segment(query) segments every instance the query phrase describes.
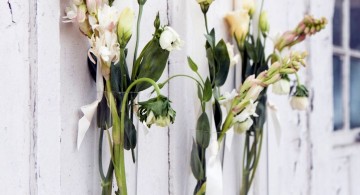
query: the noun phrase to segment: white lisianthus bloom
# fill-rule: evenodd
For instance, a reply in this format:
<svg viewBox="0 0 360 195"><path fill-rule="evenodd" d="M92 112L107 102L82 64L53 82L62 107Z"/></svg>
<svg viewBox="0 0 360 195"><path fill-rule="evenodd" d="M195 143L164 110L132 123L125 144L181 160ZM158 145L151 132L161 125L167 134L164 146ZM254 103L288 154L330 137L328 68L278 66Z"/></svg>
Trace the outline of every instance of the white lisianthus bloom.
<svg viewBox="0 0 360 195"><path fill-rule="evenodd" d="M234 88L231 93L227 92L224 93L222 97L219 98L219 103L225 107L229 111L231 109L231 105L233 100L237 95L238 97L238 94Z"/></svg>
<svg viewBox="0 0 360 195"><path fill-rule="evenodd" d="M148 116L147 115L146 122L147 126L152 126L150 125L154 124L155 120L155 116L153 112L151 111Z"/></svg>
<svg viewBox="0 0 360 195"><path fill-rule="evenodd" d="M231 43L226 43L227 49L229 55L230 61L230 66L233 66L238 63L240 59L240 55L239 54L235 55L234 50L234 45L230 44Z"/></svg>
<svg viewBox="0 0 360 195"><path fill-rule="evenodd" d="M255 5L255 0L243 0L243 4L242 5L243 9L247 10L250 16L254 14L252 13L254 13L256 8Z"/></svg>
<svg viewBox="0 0 360 195"><path fill-rule="evenodd" d="M116 28L119 17L119 13L120 14L118 10L115 6L110 7L109 5L105 4L102 8L98 9L98 25L97 29L101 32L103 32L107 31L114 32Z"/></svg>
<svg viewBox="0 0 360 195"><path fill-rule="evenodd" d="M160 40L159 40L161 48L167 50L171 52L172 51L175 49L179 50L181 45L182 45L182 42L179 35L178 34L175 30L168 26L166 27L165 27L163 32L162 32L160 36Z"/></svg>
<svg viewBox="0 0 360 195"><path fill-rule="evenodd" d="M170 117L165 117L161 116L159 117L155 120L155 124L158 126L162 127L166 127L170 125L171 121L170 122Z"/></svg>
<svg viewBox="0 0 360 195"><path fill-rule="evenodd" d="M233 12L228 13L225 17L225 19L227 22L230 28L231 37L232 36L234 36L239 45L242 46L248 33L249 29L250 17L247 10L241 9L241 10Z"/></svg>
<svg viewBox="0 0 360 195"><path fill-rule="evenodd" d="M305 111L309 104L309 101L307 97L303 97L293 96L290 101L290 104L291 106L294 110Z"/></svg>
<svg viewBox="0 0 360 195"><path fill-rule="evenodd" d="M281 95L285 95L289 94L290 90L290 82L286 79L280 79L280 80L274 83L272 87L272 92L275 94Z"/></svg>
<svg viewBox="0 0 360 195"><path fill-rule="evenodd" d="M65 8L66 17L65 15L63 18L64 19L66 19L62 22L67 23L74 22L77 17L78 13L78 9L76 5L74 4L73 4L70 6Z"/></svg>

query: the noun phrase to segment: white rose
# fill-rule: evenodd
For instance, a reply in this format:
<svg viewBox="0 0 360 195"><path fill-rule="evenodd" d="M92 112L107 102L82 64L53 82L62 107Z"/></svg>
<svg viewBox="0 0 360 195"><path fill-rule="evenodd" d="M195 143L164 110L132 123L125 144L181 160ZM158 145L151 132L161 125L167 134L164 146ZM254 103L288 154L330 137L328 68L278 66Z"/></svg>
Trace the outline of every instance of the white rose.
<svg viewBox="0 0 360 195"><path fill-rule="evenodd" d="M293 96L290 101L290 104L293 109L296 110L305 111L309 104L309 101L307 97L301 97Z"/></svg>
<svg viewBox="0 0 360 195"><path fill-rule="evenodd" d="M272 87L272 92L279 95L285 95L289 94L290 90L290 82L288 80L284 79L280 79L280 80L274 83Z"/></svg>
<svg viewBox="0 0 360 195"><path fill-rule="evenodd" d="M180 37L176 31L170 27L165 27L164 30L161 35L159 40L161 48L170 51L170 52L175 49L179 50L181 45L182 45L182 41L181 41Z"/></svg>
<svg viewBox="0 0 360 195"><path fill-rule="evenodd" d="M230 61L230 66L233 66L238 63L240 59L240 55L239 54L235 55L234 50L234 45L230 44L231 43L226 43L227 49L229 55Z"/></svg>

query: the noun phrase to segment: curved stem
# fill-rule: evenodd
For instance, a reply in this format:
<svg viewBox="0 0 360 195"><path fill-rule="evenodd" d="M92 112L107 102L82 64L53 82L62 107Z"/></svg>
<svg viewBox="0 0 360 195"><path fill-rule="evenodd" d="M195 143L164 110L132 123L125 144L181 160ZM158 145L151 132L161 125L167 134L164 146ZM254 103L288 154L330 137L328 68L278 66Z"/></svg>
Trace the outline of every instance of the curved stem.
<svg viewBox="0 0 360 195"><path fill-rule="evenodd" d="M115 169L115 174L118 186L121 190L121 195L127 195L126 176L125 172L124 151L124 138L125 124L124 126L125 120L125 111L128 99L128 96L132 88L137 84L143 82L147 82L153 85L158 96L161 95L159 86L156 83L156 82L149 78L141 78L136 80L129 86L125 92L122 102L121 106L121 110L120 129L119 128L115 128L115 124L118 118L118 114L114 120L113 129L113 134L115 162L114 166L118 166L120 167ZM109 82L107 82L107 87L111 89L110 86ZM116 113L116 108L115 111Z"/></svg>
<svg viewBox="0 0 360 195"><path fill-rule="evenodd" d="M139 43L140 27L141 20L143 9L143 4L142 6L140 3L139 8L137 23L136 39L136 42L134 54L133 65L135 64L137 56L138 47Z"/></svg>
<svg viewBox="0 0 360 195"><path fill-rule="evenodd" d="M99 143L98 154L98 163L100 175L103 182L104 182L106 178L105 177L103 169L102 157L102 153L103 137L104 133L102 129L100 129Z"/></svg>
<svg viewBox="0 0 360 195"><path fill-rule="evenodd" d="M176 74L178 75L174 75L168 78L168 79L161 83L163 85L164 85L170 81L172 79L178 77L186 77L191 79L195 81L201 88L202 90L203 88L201 84L198 80L191 76L182 74Z"/></svg>

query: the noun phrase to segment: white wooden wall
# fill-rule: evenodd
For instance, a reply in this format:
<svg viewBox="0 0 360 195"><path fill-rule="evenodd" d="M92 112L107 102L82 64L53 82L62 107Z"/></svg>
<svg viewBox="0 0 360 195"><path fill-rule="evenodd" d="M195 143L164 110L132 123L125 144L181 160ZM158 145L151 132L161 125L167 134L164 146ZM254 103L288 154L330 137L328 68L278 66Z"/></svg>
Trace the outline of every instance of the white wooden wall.
<svg viewBox="0 0 360 195"><path fill-rule="evenodd" d="M69 0L54 1L42 0L2 0L0 4L0 44L0 55L2 62L0 66L0 188L1 194L47 194L80 195L100 193L100 183L97 162L97 142L98 132L94 127L88 132L80 150L76 151L77 121L81 116L79 107L94 101L96 88L88 72L86 62L87 41L73 25L60 23L60 17ZM359 145L336 147L332 142L332 115L331 28L330 24L325 31L301 45L298 49L307 49L310 53L308 70L301 73L310 87L312 107L307 113L293 112L287 103L288 98L270 95L270 100L278 106L282 124L282 135L280 145L276 141L271 120L270 121L257 179L251 194L258 195L268 194L279 195L360 194L360 187L354 183L359 181L360 169ZM143 125L138 125L138 130L137 164L133 165L127 152L127 171L129 194L148 195L185 195L192 194L195 182L190 169L190 152L196 121L200 107L197 101L196 86L191 80L175 79L163 92L169 95L177 112L176 123L168 128L152 128L149 134L145 134ZM203 35L205 31L201 10L195 0L147 0L142 25L141 48L148 41L153 31L152 23L157 11L160 11L162 23L169 24L178 31L185 43L181 51L173 52L163 78L176 74L192 74L186 62L186 57L191 56L200 66L200 70L203 75L208 75L204 47L205 40ZM312 13L316 16L325 16L331 21L334 1L312 0L280 0L275 2L266 0L264 8L269 12L272 34L293 28L305 13ZM224 195L238 194L240 182L240 167L242 136L233 136L232 150L224 149ZM223 18L226 12L238 7L240 0L216 0L209 12L209 26L216 28L217 37L230 41ZM235 70L231 70L228 81L221 91L231 90L235 85ZM121 7L129 6L136 10L138 5L135 0L122 0L116 3ZM107 165L108 156L104 160L104 166ZM141 98L147 98L148 94L144 93Z"/></svg>

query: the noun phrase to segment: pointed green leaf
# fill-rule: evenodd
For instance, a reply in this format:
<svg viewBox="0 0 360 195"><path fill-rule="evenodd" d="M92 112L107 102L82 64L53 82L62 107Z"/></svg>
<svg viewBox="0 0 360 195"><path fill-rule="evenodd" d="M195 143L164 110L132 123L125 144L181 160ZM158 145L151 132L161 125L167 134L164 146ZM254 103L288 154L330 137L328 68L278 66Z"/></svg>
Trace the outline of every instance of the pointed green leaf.
<svg viewBox="0 0 360 195"><path fill-rule="evenodd" d="M209 119L206 113L204 111L198 119L196 129L196 143L204 149L208 147L210 140L210 124Z"/></svg>
<svg viewBox="0 0 360 195"><path fill-rule="evenodd" d="M216 66L215 85L218 86L222 86L225 82L227 78L229 71L230 63L230 59L226 44L224 40L222 40L216 45L215 52Z"/></svg>
<svg viewBox="0 0 360 195"><path fill-rule="evenodd" d="M204 175L205 176L201 161L200 160L200 159L195 141L193 141L192 149L191 154L191 160L190 165L191 163L191 169L194 176L197 180L200 180L204 179Z"/></svg>
<svg viewBox="0 0 360 195"><path fill-rule="evenodd" d="M203 101L206 102L210 101L210 100L212 96L212 86L210 81L208 77L205 82L203 94Z"/></svg>
<svg viewBox="0 0 360 195"><path fill-rule="evenodd" d="M195 72L199 71L198 70L198 67L195 62L191 59L191 57L186 58L188 59L188 62L189 66L191 69L192 70Z"/></svg>

